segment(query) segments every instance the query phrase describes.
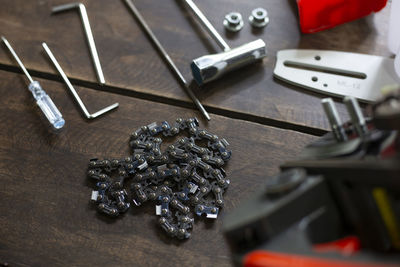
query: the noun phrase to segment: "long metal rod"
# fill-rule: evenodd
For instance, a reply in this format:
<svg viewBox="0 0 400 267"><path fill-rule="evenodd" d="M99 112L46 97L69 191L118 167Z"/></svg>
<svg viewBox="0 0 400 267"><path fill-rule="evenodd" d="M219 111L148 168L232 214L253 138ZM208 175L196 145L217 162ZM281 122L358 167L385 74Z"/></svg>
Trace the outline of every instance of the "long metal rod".
<svg viewBox="0 0 400 267"><path fill-rule="evenodd" d="M226 51L230 50L230 49L229 45L225 42L221 35L220 35L209 21L201 11L194 3L192 0L184 0L202 24L207 30L211 36L224 51Z"/></svg>
<svg viewBox="0 0 400 267"><path fill-rule="evenodd" d="M47 54L66 84L70 91L73 95L78 104L85 116L89 119L93 119L119 106L119 103L115 103L111 105L92 114L89 113L86 107L79 96L61 67L46 43L42 43L42 45Z"/></svg>
<svg viewBox="0 0 400 267"><path fill-rule="evenodd" d="M24 73L27 77L29 79L30 83L33 83L33 80L31 76L27 70L18 56L8 41L4 36L1 36L1 38L4 43L11 53L17 62Z"/></svg>
<svg viewBox="0 0 400 267"><path fill-rule="evenodd" d="M100 84L105 84L105 80L99 58L94 39L90 25L86 9L83 3L71 3L69 4L68 4L57 6L52 9L52 13L56 13L71 9L78 8L85 32L86 37L89 45L89 48L95 68L98 80L99 80Z"/></svg>
<svg viewBox="0 0 400 267"><path fill-rule="evenodd" d="M130 0L125 0L126 4L130 9L137 20L150 38L150 39L156 47L175 74L182 85L185 89L186 92L190 97L194 103L207 120L211 120L209 115L201 103L197 98L189 87L185 79L170 57L156 37L144 19L136 8Z"/></svg>

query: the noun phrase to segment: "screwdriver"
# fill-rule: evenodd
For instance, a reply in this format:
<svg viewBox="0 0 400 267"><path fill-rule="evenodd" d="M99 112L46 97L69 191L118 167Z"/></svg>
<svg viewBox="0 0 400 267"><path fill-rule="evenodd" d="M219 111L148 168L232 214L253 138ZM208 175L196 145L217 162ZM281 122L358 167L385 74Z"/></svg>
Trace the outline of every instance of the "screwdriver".
<svg viewBox="0 0 400 267"><path fill-rule="evenodd" d="M55 129L59 129L63 127L66 121L63 119L61 114L51 99L47 94L42 88L38 81L34 81L17 55L6 38L2 36L1 38L4 43L7 47L17 62L24 73L27 77L30 83L28 87L36 101L37 104L44 114L50 123Z"/></svg>

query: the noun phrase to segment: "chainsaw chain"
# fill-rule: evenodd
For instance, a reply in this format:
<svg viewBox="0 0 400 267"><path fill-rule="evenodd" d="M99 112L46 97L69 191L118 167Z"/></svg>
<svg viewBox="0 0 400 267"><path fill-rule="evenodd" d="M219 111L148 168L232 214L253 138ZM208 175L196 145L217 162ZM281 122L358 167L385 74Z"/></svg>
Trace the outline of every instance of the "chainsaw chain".
<svg viewBox="0 0 400 267"><path fill-rule="evenodd" d="M223 166L231 157L231 152L227 148L228 144L226 140L199 128L199 123L196 117L185 120L180 118L172 125L165 121L160 124L154 123L142 127L131 134L129 143L133 154L123 159L91 159L89 163L88 176L96 181L96 190L92 191L91 200L96 204L99 211L113 217L117 216L127 211L132 203L138 207L148 201L154 201L156 205L156 215L160 216L159 223L168 235L182 240L190 237L190 231L193 227L194 215L215 219L224 203L223 195L230 183L226 176ZM161 152L161 145L163 140L156 136L173 137L183 132L187 132L188 137L182 137ZM125 188L129 179L130 185L130 195Z"/></svg>

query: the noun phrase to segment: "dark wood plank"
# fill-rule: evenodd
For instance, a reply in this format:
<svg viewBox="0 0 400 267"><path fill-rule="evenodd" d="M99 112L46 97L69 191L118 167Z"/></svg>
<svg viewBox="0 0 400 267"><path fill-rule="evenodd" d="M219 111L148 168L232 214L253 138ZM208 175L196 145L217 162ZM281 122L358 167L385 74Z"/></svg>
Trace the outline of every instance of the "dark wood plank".
<svg viewBox="0 0 400 267"><path fill-rule="evenodd" d="M246 20L252 9L260 6L269 9L270 25L261 32L254 32L246 21L244 29L237 35L223 34L232 48L260 37L268 44L269 57L264 62L233 73L218 81L196 90L199 97L210 110L216 113L282 127L311 131L308 127L323 129L329 128L320 106L321 95L308 92L273 79L272 74L276 59L276 52L282 49L297 48L324 49L366 53L386 56L390 55L386 47L386 36L389 14L389 6L377 14L322 32L310 35L302 35L299 30L295 0L258 0L244 1L222 0L216 2L212 0L197 1L200 8L220 32L224 33L222 21L225 14L234 10L241 12ZM92 0L85 0L92 27L106 78L109 85L122 88L132 92L138 92L156 96L166 103L168 99L184 101L183 106L191 105L188 98L153 48L122 1ZM50 11L52 6L67 2L64 0L32 1L3 1L0 13L0 32L9 38L28 67L35 70L48 73L56 73L44 57L40 43L46 40L68 75L79 80L92 82L91 86L96 86L96 79L80 20L77 12L73 11L51 16ZM193 19L180 1L156 1L134 0L135 3L186 78L190 80L189 61L201 55L220 51L199 25ZM0 49L0 64L15 65L5 50ZM341 104L339 110L343 118L348 117ZM288 127L288 123L298 125Z"/></svg>
<svg viewBox="0 0 400 267"><path fill-rule="evenodd" d="M278 166L287 160L293 159L305 145L317 137L214 115L210 124L201 123L201 127L226 138L230 142L233 156L226 169L232 183L225 196L226 206L218 220L213 223L197 220L191 238L185 242L170 240L158 226L153 205L149 203L142 208L132 207L128 213L115 220L99 215L89 201L92 184L86 177L87 163L90 158L121 157L128 155L129 134L140 126L156 121L167 120L171 122L178 117L187 117L196 115L195 111L88 89L77 88L83 100L91 111L117 101L121 104L119 109L101 118L89 122L84 120L63 84L44 80L40 81L62 113L66 121L65 129L58 133L49 131L26 86L25 78L15 73L0 71L1 86L0 91L0 152L0 232L0 263L7 262L12 266L205 266L230 266L230 256L221 232L222 219L225 213L230 211L259 188L267 176L278 172Z"/></svg>

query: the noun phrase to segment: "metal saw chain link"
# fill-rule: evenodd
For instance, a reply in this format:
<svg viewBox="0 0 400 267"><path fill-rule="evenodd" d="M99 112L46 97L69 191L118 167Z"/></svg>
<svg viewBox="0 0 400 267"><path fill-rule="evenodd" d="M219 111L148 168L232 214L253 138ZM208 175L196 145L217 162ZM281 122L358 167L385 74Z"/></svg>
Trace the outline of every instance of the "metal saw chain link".
<svg viewBox="0 0 400 267"><path fill-rule="evenodd" d="M227 150L228 142L205 130L200 130L197 118L192 118L185 120L180 118L172 125L165 121L160 124L154 122L135 131L131 135L129 143L133 154L123 159L106 159L102 160L94 159L90 160L89 165L88 176L96 181L96 190L92 191L91 200L96 204L99 211L113 217L120 215L129 209L131 201L134 205L139 206L148 201L156 201L156 214L160 216L159 223L164 231L169 235L181 239L190 238L190 231L193 227L193 214L210 218L217 218L219 210L224 204L223 195L230 183L222 167L231 158L231 151ZM159 136L172 137L186 131L188 137L180 138L161 152L161 145L163 141ZM129 180L130 196L124 188Z"/></svg>

